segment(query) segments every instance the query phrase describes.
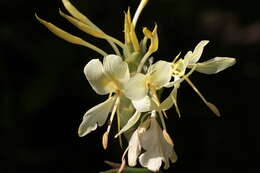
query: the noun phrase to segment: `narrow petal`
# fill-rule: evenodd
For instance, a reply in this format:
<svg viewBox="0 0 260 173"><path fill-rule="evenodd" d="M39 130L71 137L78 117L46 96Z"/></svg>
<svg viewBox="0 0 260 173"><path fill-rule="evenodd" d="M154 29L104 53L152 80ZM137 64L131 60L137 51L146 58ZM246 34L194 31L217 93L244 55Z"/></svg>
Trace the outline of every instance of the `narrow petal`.
<svg viewBox="0 0 260 173"><path fill-rule="evenodd" d="M147 112L153 110L157 110L158 108L156 104L149 96L146 96L141 99L137 100L132 100L132 102L136 110L140 112Z"/></svg>
<svg viewBox="0 0 260 173"><path fill-rule="evenodd" d="M138 130L136 130L131 137L129 143L128 148L129 146L128 155L128 162L129 166L133 166L132 167L136 165L137 163L137 159L139 155L141 152L141 147L138 134Z"/></svg>
<svg viewBox="0 0 260 173"><path fill-rule="evenodd" d="M209 42L208 40L204 40L199 43L198 44L195 48L190 59L189 64L193 64L197 63L201 56L204 48Z"/></svg>
<svg viewBox="0 0 260 173"><path fill-rule="evenodd" d="M195 70L202 73L207 74L214 74L226 69L227 68L235 64L236 61L235 58L221 57L216 57L214 58L209 60L201 63L197 63L196 65L196 69ZM189 66L189 68L192 68L194 66Z"/></svg>
<svg viewBox="0 0 260 173"><path fill-rule="evenodd" d="M136 123L139 119L141 115L141 113L137 111L136 111L133 116L129 119L127 123L120 131L115 137L117 137L128 130L136 124Z"/></svg>
<svg viewBox="0 0 260 173"><path fill-rule="evenodd" d="M62 2L67 11L74 17L81 21L82 22L83 22L90 25L94 25L87 17L80 12L71 4L69 0L62 0Z"/></svg>
<svg viewBox="0 0 260 173"><path fill-rule="evenodd" d="M124 92L127 97L132 100L137 100L141 99L147 95L148 90L146 86L146 76L144 74L138 73L136 75L131 78L127 84L127 85Z"/></svg>
<svg viewBox="0 0 260 173"><path fill-rule="evenodd" d="M105 34L98 29L97 29L94 27L82 22L82 21L79 20L75 18L68 15L67 15L60 10L60 15L66 19L75 26L84 32L86 32L86 33L98 38L105 38L106 36Z"/></svg>
<svg viewBox="0 0 260 173"><path fill-rule="evenodd" d="M170 81L172 73L172 69L171 64L165 61L159 61L154 64L148 69L148 73L150 76L150 82L156 89L160 89L161 88Z"/></svg>
<svg viewBox="0 0 260 173"><path fill-rule="evenodd" d="M104 95L112 92L115 91L116 87L113 83L104 73L103 67L101 62L97 59L93 59L89 62L88 62L84 69L84 72L87 79L92 87L95 91L97 93L101 95Z"/></svg>
<svg viewBox="0 0 260 173"><path fill-rule="evenodd" d="M181 116L179 108L177 102L177 93L178 87L175 87L167 98L160 104L159 109L161 110L165 110L163 111L169 110L174 104L177 113L179 117Z"/></svg>
<svg viewBox="0 0 260 173"><path fill-rule="evenodd" d="M130 79L130 75L128 65L127 63L123 61L121 57L116 55L107 55L109 56L104 57L103 66L104 64L104 71L118 86L118 87L122 89L125 83Z"/></svg>
<svg viewBox="0 0 260 173"><path fill-rule="evenodd" d="M107 53L95 46L85 41L80 38L73 35L63 30L49 22L46 21L40 18L36 15L35 15L38 21L51 31L52 33L68 42L79 45L84 46L93 50L104 56L108 55L107 54Z"/></svg>
<svg viewBox="0 0 260 173"><path fill-rule="evenodd" d="M98 127L96 126L103 126L114 103L115 97L110 97L109 99L102 103L101 103L87 111L84 116L79 128L78 131L79 136L82 137L93 131Z"/></svg>

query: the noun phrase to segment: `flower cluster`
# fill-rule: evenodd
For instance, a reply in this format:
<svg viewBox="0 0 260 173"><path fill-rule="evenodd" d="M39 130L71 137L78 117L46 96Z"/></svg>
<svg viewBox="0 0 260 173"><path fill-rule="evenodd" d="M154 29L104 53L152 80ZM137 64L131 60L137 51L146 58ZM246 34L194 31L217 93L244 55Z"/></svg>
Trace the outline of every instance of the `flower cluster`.
<svg viewBox="0 0 260 173"><path fill-rule="evenodd" d="M93 59L88 62L84 69L84 73L91 86L96 93L100 95L108 95L107 100L95 106L86 112L80 125L78 132L79 136L84 136L95 130L98 126L102 126L107 122L108 126L103 136L102 143L104 148L107 149L110 130L115 116L117 116L118 132L114 137L119 137L121 142L122 133L128 141L128 146L123 157L123 159L128 151L128 165L132 167L136 166L138 159L141 166L145 167L152 171L159 171L163 161L165 170L169 167L169 161L176 162L177 158L174 148L174 143L167 131L165 122L166 112L170 108L174 107L178 115L181 116L177 101L177 91L183 81L187 82L201 98L206 105L218 116L221 114L215 105L207 101L191 81L189 77L195 71L206 74L215 74L231 66L235 63L235 59L227 57L216 57L207 61L202 62L198 62L202 54L204 47L210 42L206 40L200 41L193 51L188 51L183 57L179 54L170 62L160 60L153 63L153 59L151 55L158 50L159 42L157 31L157 24L152 31L145 27L143 29L143 38L139 40L136 34L135 29L139 16L149 0L142 0L132 19L129 8L124 17L124 42L122 42L104 32L81 13L67 0L62 0L63 4L70 15L68 15L60 11L61 16L65 18L79 29L95 37L106 40L111 46L114 52L109 54L101 49L86 41L61 29L54 25L40 18L36 14L36 18L52 32L59 37L69 42L87 47L99 53L103 58L103 63L98 59ZM158 92L165 88L172 88L170 95L162 101Z"/></svg>

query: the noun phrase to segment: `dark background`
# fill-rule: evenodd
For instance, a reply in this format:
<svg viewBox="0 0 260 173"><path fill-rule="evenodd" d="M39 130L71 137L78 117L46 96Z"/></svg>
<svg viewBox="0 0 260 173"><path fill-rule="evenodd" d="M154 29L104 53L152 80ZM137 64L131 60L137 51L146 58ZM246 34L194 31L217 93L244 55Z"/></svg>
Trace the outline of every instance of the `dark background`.
<svg viewBox="0 0 260 173"><path fill-rule="evenodd" d="M97 95L91 88L83 73L84 66L92 58L103 58L98 54L85 48L65 42L52 34L44 27L35 20L34 13L72 33L80 36L108 52L112 52L106 42L87 36L59 16L58 9L65 11L60 0L46 0L36 1L0 0L0 7L0 82L1 93L0 105L0 173L28 172L43 173L54 173L71 172L76 173L99 172L110 168L102 162L108 159L119 163L122 153L117 140L113 140L111 135L107 152L102 149L101 139L106 127L102 127L83 138L77 137L77 130L83 115L88 109L105 100L105 97ZM140 32L143 26L147 26L152 29L155 22L159 25L160 50L153 56L158 59L172 60L180 51L185 54L188 50L192 50L200 40L209 39L210 41L203 54L201 61L218 56L225 56L238 58L236 65L216 75L206 75L194 73L191 79L208 100L216 104L220 109L223 116L219 118L215 117L188 85L184 82L179 93L179 103L182 116L179 120L174 110L168 112L167 128L170 134L174 139L176 151L179 157L178 162L170 167L166 172L187 173L185 172L210 173L257 172L260 142L257 136L259 132L259 82L260 68L259 64L260 52L260 15L257 1L249 0L245 1L189 0L150 0L148 5L138 23L137 32ZM121 40L123 39L123 13L130 5L133 14L139 1L135 0L115 0L111 1L97 0L72 0L74 5L107 33Z"/></svg>

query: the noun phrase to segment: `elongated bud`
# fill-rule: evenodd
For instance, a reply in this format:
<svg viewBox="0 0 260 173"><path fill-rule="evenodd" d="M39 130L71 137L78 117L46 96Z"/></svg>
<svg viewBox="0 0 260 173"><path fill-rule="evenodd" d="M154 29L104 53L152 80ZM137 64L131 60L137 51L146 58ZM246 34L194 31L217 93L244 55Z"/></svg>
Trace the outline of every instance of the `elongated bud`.
<svg viewBox="0 0 260 173"><path fill-rule="evenodd" d="M164 138L167 142L167 143L173 146L174 145L173 141L170 136L164 128L163 133Z"/></svg>
<svg viewBox="0 0 260 173"><path fill-rule="evenodd" d="M102 144L104 149L106 150L108 145L108 134L110 134L106 131L103 135L102 140Z"/></svg>

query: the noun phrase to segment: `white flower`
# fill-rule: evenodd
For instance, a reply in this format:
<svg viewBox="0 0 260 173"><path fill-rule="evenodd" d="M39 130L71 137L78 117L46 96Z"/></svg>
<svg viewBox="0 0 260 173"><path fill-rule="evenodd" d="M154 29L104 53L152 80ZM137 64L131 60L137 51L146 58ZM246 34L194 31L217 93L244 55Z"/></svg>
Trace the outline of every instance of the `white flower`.
<svg viewBox="0 0 260 173"><path fill-rule="evenodd" d="M125 94L132 102L137 111L144 112L145 112L156 109L156 104L154 99L155 98L151 99L151 96L156 93L156 90L161 89L166 84L168 84L171 78L172 72L171 64L165 61L159 61L149 67L147 74L138 73L130 79L125 90Z"/></svg>
<svg viewBox="0 0 260 173"><path fill-rule="evenodd" d="M198 44L193 51L194 52L190 51L184 56L184 60L180 58L176 63L175 60L177 60L179 56L177 56L172 64L173 73L172 76L174 77L174 81L167 84L166 87L170 87L174 86L174 88L169 96L164 100L160 106L161 109L166 110L167 110L173 106L171 105L175 105L177 113L178 113L180 117L180 113L177 104L177 91L180 86L180 83L184 80L186 80L209 108L218 116L220 116L220 113L217 107L213 104L207 101L204 97L195 86L188 77L188 76L192 74L193 70L206 74L214 74L226 69L227 68L235 64L235 58L223 57L216 57L206 61L199 63L198 62L202 54L204 48L209 42L208 40L204 40L199 43ZM186 76L185 74L187 68L192 68L192 69Z"/></svg>
<svg viewBox="0 0 260 173"><path fill-rule="evenodd" d="M162 164L163 161L164 163L164 169L167 169L169 166L169 161L170 159L173 163L177 161L177 156L174 150L173 145L172 143L169 143L164 134L155 117L151 117L142 124L133 134L129 142L128 159L129 166L135 166L137 161L137 158L139 158L139 161L142 166L147 168L152 171L157 172L160 168ZM142 153L141 154L141 149L142 149L146 150Z"/></svg>
<svg viewBox="0 0 260 173"><path fill-rule="evenodd" d="M84 71L87 79L92 87L98 94L102 95L115 93L114 95L108 98L105 102L101 103L87 111L84 116L79 128L78 132L81 137L86 135L97 128L97 126L101 126L104 125L110 111L112 110L110 121L112 121L114 115L119 103L120 96L124 88L125 83L129 80L130 76L128 66L126 62L122 61L121 57L116 55L109 55L104 57L103 64L97 59L92 60L85 66ZM109 124L108 133L110 129L110 125Z"/></svg>

